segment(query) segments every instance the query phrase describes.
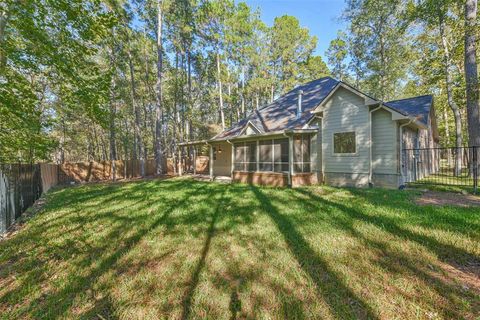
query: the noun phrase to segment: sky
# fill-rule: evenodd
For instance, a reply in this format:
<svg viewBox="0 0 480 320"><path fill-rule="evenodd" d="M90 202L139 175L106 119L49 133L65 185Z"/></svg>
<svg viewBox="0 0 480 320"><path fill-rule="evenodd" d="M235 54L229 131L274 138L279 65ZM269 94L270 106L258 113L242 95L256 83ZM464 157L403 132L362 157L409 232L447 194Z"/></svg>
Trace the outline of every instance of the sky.
<svg viewBox="0 0 480 320"><path fill-rule="evenodd" d="M272 26L275 17L287 14L296 17L300 20L300 25L309 29L311 35L316 35L318 39L318 43L315 52L316 55L321 55L326 63L325 53L330 43L337 35L337 30L344 28L345 24L340 19L341 14L344 7L344 0L242 0L254 9L260 8L262 20L268 25Z"/></svg>

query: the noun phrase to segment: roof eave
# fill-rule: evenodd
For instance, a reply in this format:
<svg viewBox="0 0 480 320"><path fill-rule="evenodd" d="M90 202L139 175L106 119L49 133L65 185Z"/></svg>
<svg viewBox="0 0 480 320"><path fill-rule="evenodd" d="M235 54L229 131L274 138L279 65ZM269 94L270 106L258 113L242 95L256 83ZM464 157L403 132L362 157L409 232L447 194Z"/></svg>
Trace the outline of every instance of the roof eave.
<svg viewBox="0 0 480 320"><path fill-rule="evenodd" d="M207 141L207 143L212 143L225 141L246 140L259 138L271 136L278 136L286 134L297 134L308 133L315 133L318 131L315 129L289 129L285 130L282 130L262 133L258 134L250 135L246 135L231 137L227 137L219 139L212 139Z"/></svg>

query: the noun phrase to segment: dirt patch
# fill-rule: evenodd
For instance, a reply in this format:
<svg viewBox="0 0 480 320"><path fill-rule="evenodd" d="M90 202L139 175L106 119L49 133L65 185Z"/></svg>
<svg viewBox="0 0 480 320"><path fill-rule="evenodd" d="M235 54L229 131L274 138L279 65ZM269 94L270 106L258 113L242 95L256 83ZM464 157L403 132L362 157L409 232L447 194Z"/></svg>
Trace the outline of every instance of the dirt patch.
<svg viewBox="0 0 480 320"><path fill-rule="evenodd" d="M464 264L459 264L455 262L447 263L443 263L440 265L443 269L446 274L447 274L453 279L463 284L463 289L468 290L475 290L480 295L480 261L471 261Z"/></svg>
<svg viewBox="0 0 480 320"><path fill-rule="evenodd" d="M422 194L415 202L419 205L432 205L441 206L448 205L465 207L480 206L480 197L472 195L467 195L455 193L427 191Z"/></svg>

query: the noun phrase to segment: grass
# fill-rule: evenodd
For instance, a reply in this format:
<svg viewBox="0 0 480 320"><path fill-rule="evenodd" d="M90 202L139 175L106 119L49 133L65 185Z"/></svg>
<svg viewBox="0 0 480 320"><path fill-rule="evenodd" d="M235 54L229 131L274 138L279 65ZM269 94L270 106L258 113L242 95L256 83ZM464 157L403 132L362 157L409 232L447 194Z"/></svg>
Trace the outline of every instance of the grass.
<svg viewBox="0 0 480 320"><path fill-rule="evenodd" d="M22 230L13 237L0 243L0 319L25 318L138 319L179 318L205 319L264 318L408 319L477 318L480 313L480 304L478 280L480 264L480 216L477 208L419 207L411 202L417 192L375 189L342 189L323 187L284 189L202 182L185 179L156 180L111 184L94 184L55 190L48 194L45 208L27 222Z"/></svg>

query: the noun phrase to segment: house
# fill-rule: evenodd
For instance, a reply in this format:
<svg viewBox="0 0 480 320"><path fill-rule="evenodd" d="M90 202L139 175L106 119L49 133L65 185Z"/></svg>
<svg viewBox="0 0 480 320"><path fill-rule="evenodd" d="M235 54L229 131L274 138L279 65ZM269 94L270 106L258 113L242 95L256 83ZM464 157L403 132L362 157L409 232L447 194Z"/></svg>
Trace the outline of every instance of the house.
<svg viewBox="0 0 480 320"><path fill-rule="evenodd" d="M206 143L210 149L210 179L220 176L230 176L233 181L280 186L292 186L321 183L337 186L373 186L396 187L403 185L406 180L411 179L411 169L402 166L402 150L408 148L434 148L438 141L438 136L432 96L422 96L400 100L384 102L369 96L346 83L329 77L325 77L299 86L267 105L255 111L239 122L209 140L180 144L184 146L196 146Z"/></svg>

